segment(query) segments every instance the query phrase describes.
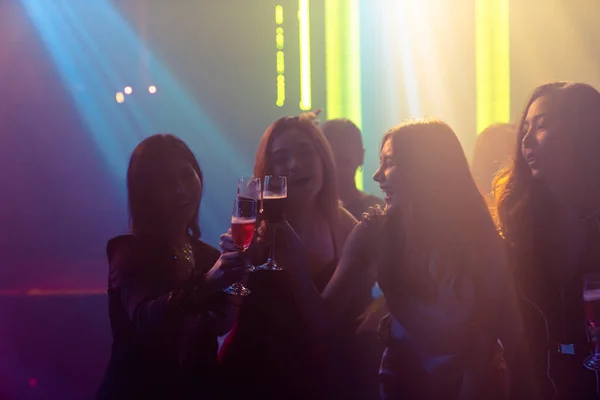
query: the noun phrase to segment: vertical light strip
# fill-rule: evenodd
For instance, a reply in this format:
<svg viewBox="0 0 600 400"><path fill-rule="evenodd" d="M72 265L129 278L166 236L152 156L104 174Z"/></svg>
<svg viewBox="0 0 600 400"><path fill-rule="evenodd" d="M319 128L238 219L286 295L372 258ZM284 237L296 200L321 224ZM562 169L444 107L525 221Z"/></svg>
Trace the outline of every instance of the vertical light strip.
<svg viewBox="0 0 600 400"><path fill-rule="evenodd" d="M283 5L276 5L275 8L276 35L275 40L277 52L276 53L276 70L277 74L276 83L276 105L279 107L283 107L285 103L285 68L284 45L284 31L282 25L284 21L283 10Z"/></svg>
<svg viewBox="0 0 600 400"><path fill-rule="evenodd" d="M326 51L326 86L327 92L326 113L328 119L344 117L351 120L362 130L361 74L360 53L360 31L359 0L325 0L325 12L326 24L325 29ZM359 189L363 190L363 180L362 171L357 171L356 182Z"/></svg>
<svg viewBox="0 0 600 400"><path fill-rule="evenodd" d="M301 110L309 110L312 108L311 79L310 34L310 19L309 0L299 0L298 7L299 31L300 65L300 104L299 106Z"/></svg>
<svg viewBox="0 0 600 400"><path fill-rule="evenodd" d="M510 49L509 26L509 0L475 0L476 82L476 125L478 133L482 132L486 127L493 123L510 122Z"/></svg>
<svg viewBox="0 0 600 400"><path fill-rule="evenodd" d="M283 24L283 6L281 5L277 5L275 8L275 16L276 24L279 25Z"/></svg>

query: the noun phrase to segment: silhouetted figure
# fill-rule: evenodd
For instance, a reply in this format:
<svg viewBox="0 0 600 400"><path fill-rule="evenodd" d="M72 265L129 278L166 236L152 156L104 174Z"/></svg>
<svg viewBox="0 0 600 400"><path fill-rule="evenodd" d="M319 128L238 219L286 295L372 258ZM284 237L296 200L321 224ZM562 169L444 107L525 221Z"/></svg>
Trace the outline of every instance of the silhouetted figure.
<svg viewBox="0 0 600 400"><path fill-rule="evenodd" d="M365 151L363 147L362 135L359 129L354 123L347 119L335 119L327 121L320 126L331 147L334 157L336 166L338 193L343 205L355 218L360 219L363 212L367 211L368 207L378 204L383 208L385 204L383 200L375 196L365 193L357 188L355 178L357 170L363 166Z"/></svg>
<svg viewBox="0 0 600 400"><path fill-rule="evenodd" d="M515 125L511 124L495 124L489 126L478 135L473 154L471 169L474 179L481 193L486 196L490 196L492 191L492 183L497 174L506 167L508 167L514 152L514 148L517 134Z"/></svg>
<svg viewBox="0 0 600 400"><path fill-rule="evenodd" d="M196 159L184 142L172 135L154 135L141 142L132 154L127 175L127 181L132 233L111 239L107 246L109 265L108 296L113 343L109 365L96 399L142 399L221 398L222 383L217 368L217 337L230 329L234 316L234 310L221 290L242 277L246 269L243 257L238 252L220 255L219 251L199 240L200 232L197 221L202 189L202 174Z"/></svg>

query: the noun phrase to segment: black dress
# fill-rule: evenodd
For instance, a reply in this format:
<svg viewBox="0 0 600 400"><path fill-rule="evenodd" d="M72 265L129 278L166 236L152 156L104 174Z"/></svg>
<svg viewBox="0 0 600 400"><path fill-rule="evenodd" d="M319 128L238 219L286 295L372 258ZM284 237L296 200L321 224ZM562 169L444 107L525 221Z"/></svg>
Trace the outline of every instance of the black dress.
<svg viewBox="0 0 600 400"><path fill-rule="evenodd" d="M217 363L217 335L208 320L210 311L218 311L226 309L226 295L219 294L191 307L184 301L188 283L194 274L202 274L211 268L220 255L219 251L200 241L192 241L196 268L191 271L180 266L173 252L164 243L144 240L131 235L125 235L114 238L108 242L107 251L110 269L108 287L109 313L113 338L110 361L96 399L147 399L218 398L219 378Z"/></svg>
<svg viewBox="0 0 600 400"><path fill-rule="evenodd" d="M288 400L301 399L365 399L358 389L361 385L354 376L359 375L361 361L355 350L361 345L354 332L358 326L358 318L371 299L370 292L373 282L365 282L364 290L357 293L349 306L346 314L331 336L325 339L311 340L301 318L293 293L289 275L286 271L261 271L252 274L248 284L253 293L244 299L237 322L221 349L220 356L230 397L243 396L247 398ZM319 291L323 290L331 278L337 265L337 258L313 276L313 282Z"/></svg>
<svg viewBox="0 0 600 400"><path fill-rule="evenodd" d="M591 219L587 222L586 240L583 253L573 274L568 279L557 279L549 272L557 262L553 257L548 244L540 239L543 235L537 234L530 265L516 265L515 273L520 309L525 328L526 339L517 353L512 379L515 399L599 399L596 373L588 370L582 365L583 361L590 353L592 348L587 339L582 293L585 273L600 273L600 233L597 220ZM535 218L547 218L542 215L536 215Z"/></svg>

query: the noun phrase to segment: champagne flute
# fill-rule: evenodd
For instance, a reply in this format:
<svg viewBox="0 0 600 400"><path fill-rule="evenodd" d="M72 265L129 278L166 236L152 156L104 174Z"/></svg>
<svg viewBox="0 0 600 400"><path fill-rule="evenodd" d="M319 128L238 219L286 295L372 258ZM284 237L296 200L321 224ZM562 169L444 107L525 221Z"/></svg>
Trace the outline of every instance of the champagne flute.
<svg viewBox="0 0 600 400"><path fill-rule="evenodd" d="M256 221L257 207L257 200L252 198L244 197L238 195L235 199L232 213L231 228L233 241L235 245L246 251L249 247L253 240ZM252 292L240 282L236 282L224 290L225 293L237 296L247 296ZM254 267L248 262L248 267L250 271L254 271Z"/></svg>
<svg viewBox="0 0 600 400"><path fill-rule="evenodd" d="M588 369L594 371L600 371L600 274L597 273L585 274L583 293L584 307L585 311L588 339L593 346L592 354L584 360L583 365Z"/></svg>
<svg viewBox="0 0 600 400"><path fill-rule="evenodd" d="M247 177L245 176L238 179L237 192L237 196L243 198L256 199L257 203L261 201L262 195L262 190L261 179L256 177Z"/></svg>
<svg viewBox="0 0 600 400"><path fill-rule="evenodd" d="M285 212L285 206L287 198L287 178L284 176L271 176L269 175L264 178L262 202L262 206L261 213L264 220L269 223L282 223L286 221ZM258 267L261 270L282 270L285 268L278 265L275 259L275 232L273 232L269 258L266 263Z"/></svg>

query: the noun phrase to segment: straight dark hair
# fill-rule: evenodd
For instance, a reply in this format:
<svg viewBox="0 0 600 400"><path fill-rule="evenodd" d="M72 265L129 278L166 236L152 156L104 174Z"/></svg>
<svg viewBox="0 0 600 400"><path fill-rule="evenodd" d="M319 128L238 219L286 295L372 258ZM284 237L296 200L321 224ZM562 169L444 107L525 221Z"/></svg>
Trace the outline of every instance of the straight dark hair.
<svg viewBox="0 0 600 400"><path fill-rule="evenodd" d="M127 175L128 204L131 228L134 235L146 237L162 238L168 229L171 216L168 212L164 214L160 209L158 199L171 177L168 175L169 165L178 159L184 159L190 164L203 184L203 175L197 160L187 145L179 138L172 134L156 134L145 139L136 146L130 159ZM187 225L188 234L195 239L199 239L201 234L198 222L198 209L201 203L198 203L195 213Z"/></svg>
<svg viewBox="0 0 600 400"><path fill-rule="evenodd" d="M391 141L395 162L399 169L406 172L406 191L410 193L414 219L419 222L408 232L403 232L396 222L390 231L392 237L413 237L417 254L428 254L434 249L439 252L442 260L449 260L445 265L440 265L438 279L445 280L455 276L458 283L465 274L481 274L486 266L476 265L482 254L496 251L500 240L484 199L473 180L465 154L455 133L446 123L433 119L407 121L393 128L384 135L382 146ZM403 266L395 272L400 275L395 278L397 282L402 282L405 291L421 298L435 298L437 282L433 281L430 272L422 268L414 268L406 263L406 249L399 250L390 243L393 248L388 252L391 259L382 262L388 265Z"/></svg>

